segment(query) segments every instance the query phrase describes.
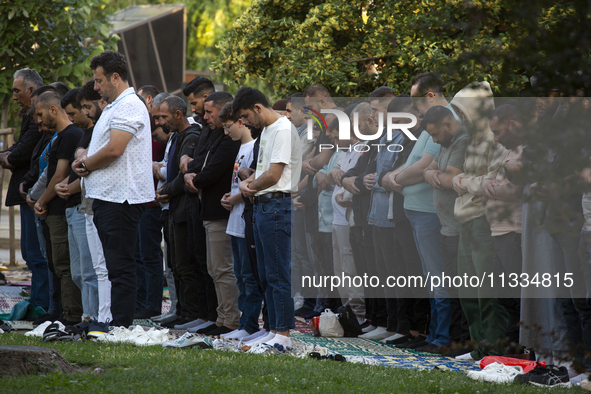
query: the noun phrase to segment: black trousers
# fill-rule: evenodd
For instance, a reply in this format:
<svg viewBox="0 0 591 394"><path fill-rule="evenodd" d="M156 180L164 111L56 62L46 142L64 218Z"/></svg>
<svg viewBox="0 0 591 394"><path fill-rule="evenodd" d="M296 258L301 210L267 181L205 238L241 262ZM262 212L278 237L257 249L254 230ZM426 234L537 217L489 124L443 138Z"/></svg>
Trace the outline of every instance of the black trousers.
<svg viewBox="0 0 591 394"><path fill-rule="evenodd" d="M207 250L206 233L200 213L200 203L197 196L190 196L186 204L187 214L188 248L189 262L190 266L195 274L195 291L189 293L191 297L195 297L198 313L196 318L216 322L218 301L214 283L207 269Z"/></svg>
<svg viewBox="0 0 591 394"><path fill-rule="evenodd" d="M174 286L176 298L176 306L174 310L177 316L182 316L182 307L180 294L180 284L178 279L178 275L175 271L175 267L174 263L172 250L173 246L170 239L170 210L162 210L161 220L163 227L163 236L168 248L166 248L168 265L173 274L174 282Z"/></svg>
<svg viewBox="0 0 591 394"><path fill-rule="evenodd" d="M138 235L138 224L141 216L148 204L142 204L116 203L95 199L93 205L94 216L93 220L98 232L103 248L109 279L111 283L111 311L113 318L111 325L128 327L132 324L136 301L136 293L137 289L135 251Z"/></svg>
<svg viewBox="0 0 591 394"><path fill-rule="evenodd" d="M469 327L458 297L458 292L455 287L451 287L447 289L448 291L450 300L451 316L451 321L449 331L449 335L451 342L456 342L461 343L470 340ZM459 236L447 236L441 235L441 247L444 263L444 272L452 277L458 275L458 256ZM519 326L517 326L517 339L518 335Z"/></svg>

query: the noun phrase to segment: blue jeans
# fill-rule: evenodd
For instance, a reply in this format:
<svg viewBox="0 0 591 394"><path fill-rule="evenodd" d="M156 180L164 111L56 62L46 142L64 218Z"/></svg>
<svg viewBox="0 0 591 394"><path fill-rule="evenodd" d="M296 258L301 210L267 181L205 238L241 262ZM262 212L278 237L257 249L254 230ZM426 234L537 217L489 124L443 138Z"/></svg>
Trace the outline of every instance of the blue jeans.
<svg viewBox="0 0 591 394"><path fill-rule="evenodd" d="M263 298L253 272L248 252L246 239L233 236L231 236L231 243L234 260L234 269L237 285L240 292L238 300L238 307L242 313L239 322L239 328L246 331L250 334L259 331L259 326L258 321L261 310Z"/></svg>
<svg viewBox="0 0 591 394"><path fill-rule="evenodd" d="M161 245L162 241L162 235L161 208L158 206L146 208L140 219L138 229L138 246L136 247L137 281L137 292L136 309L144 308L153 311L161 312L162 306L163 280L163 257Z"/></svg>
<svg viewBox="0 0 591 394"><path fill-rule="evenodd" d="M43 257L49 263L47 252L44 232L43 228L43 224L39 218L35 217L35 223L38 241L40 246L40 250ZM49 299L49 304L48 308L47 313L50 314L54 311L55 307L53 297L54 288L53 283L53 274L48 266L48 277Z"/></svg>
<svg viewBox="0 0 591 394"><path fill-rule="evenodd" d="M284 331L295 328L294 304L291 294L291 198L281 198L254 205L254 231L258 266L262 287L266 289L266 300L268 305L269 323L271 330Z"/></svg>
<svg viewBox="0 0 591 394"><path fill-rule="evenodd" d="M41 252L35 219L35 215L32 209L26 204L20 204L21 234L21 254L32 274L32 281L30 303L35 306L40 306L47 312L49 308L49 287L48 264L46 259Z"/></svg>
<svg viewBox="0 0 591 394"><path fill-rule="evenodd" d="M70 263L72 279L76 284L81 292L83 312L82 317L96 320L98 317L99 299L98 292L98 279L93 264L86 231L86 218L84 214L79 211L80 205L66 209L66 217L68 224L68 238L70 257Z"/></svg>
<svg viewBox="0 0 591 394"><path fill-rule="evenodd" d="M405 208L405 213L411 225L417 248L423 267L423 272L425 276L429 273L429 276L441 276L444 269L444 264L443 255L440 242L440 234L441 224L437 214L407 210ZM437 346L441 346L448 345L450 341L449 336L449 328L451 321L451 308L447 290L440 288L430 294L431 314L431 320L429 329L430 333L427 339L428 342Z"/></svg>

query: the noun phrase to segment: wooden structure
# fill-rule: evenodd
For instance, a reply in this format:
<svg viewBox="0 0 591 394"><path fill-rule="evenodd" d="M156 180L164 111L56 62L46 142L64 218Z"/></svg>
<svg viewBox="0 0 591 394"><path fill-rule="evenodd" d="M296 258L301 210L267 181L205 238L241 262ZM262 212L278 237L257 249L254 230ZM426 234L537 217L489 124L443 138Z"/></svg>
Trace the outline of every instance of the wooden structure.
<svg viewBox="0 0 591 394"><path fill-rule="evenodd" d="M0 130L0 151L5 150L14 143L14 136L16 129L7 127L8 121L8 103L9 105L8 97L6 97L3 103ZM9 266L12 267L16 266L15 252L16 248L15 235L15 217L14 206L8 207L9 215L9 249L10 253L9 262ZM8 177L10 177L10 172L1 167L0 172L0 197L2 196L5 174L8 173Z"/></svg>

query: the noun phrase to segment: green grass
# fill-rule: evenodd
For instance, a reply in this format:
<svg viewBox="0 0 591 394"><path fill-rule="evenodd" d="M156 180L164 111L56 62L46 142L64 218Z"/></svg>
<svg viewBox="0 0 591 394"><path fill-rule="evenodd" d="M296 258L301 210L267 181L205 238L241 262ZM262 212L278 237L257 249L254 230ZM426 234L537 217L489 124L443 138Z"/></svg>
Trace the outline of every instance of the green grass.
<svg viewBox="0 0 591 394"><path fill-rule="evenodd" d="M96 343L88 341L83 343L42 343L41 338L29 338L21 334L11 333L0 336L0 345L33 345L58 349L67 360L81 371L74 374L57 374L33 376L7 377L0 380L0 393L90 393L245 393L317 392L326 394L355 392L380 393L456 393L460 394L507 393L547 393L549 389L476 382L459 373L435 371L424 371L307 359L303 360L288 356L268 356L244 354L210 350L183 349L164 349L158 346L140 348L132 345ZM584 393L582 389L555 389L551 393ZM93 374L94 368L102 368L106 371L101 374Z"/></svg>

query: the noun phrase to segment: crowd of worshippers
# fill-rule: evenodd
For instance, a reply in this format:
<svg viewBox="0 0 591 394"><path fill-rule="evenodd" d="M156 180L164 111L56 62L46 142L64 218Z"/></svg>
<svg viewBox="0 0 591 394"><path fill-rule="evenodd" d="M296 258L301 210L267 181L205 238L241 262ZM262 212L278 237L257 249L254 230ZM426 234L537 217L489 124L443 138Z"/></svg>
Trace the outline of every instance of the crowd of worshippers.
<svg viewBox="0 0 591 394"><path fill-rule="evenodd" d="M591 278L591 194L547 183L543 174L525 170L542 147L531 140L535 128L588 112L589 102L542 86L539 98L496 105L489 82L473 82L447 99L442 80L433 72L415 75L408 95L380 86L363 102L340 108L325 87L317 84L270 105L264 94L250 87L240 87L235 96L215 89L213 82L200 76L187 84L182 97L159 91L154 86L130 87L127 61L119 52L106 51L91 60L92 80L73 90L58 82L47 85L36 71L25 67L14 74L13 98L21 107L22 125L17 143L0 154L0 164L12 172L5 205L20 207L22 256L33 274L30 302L48 312L36 320L59 320L68 325L88 325L88 332L108 332L110 326L130 326L134 319L152 319L167 328L258 343L290 345L296 315L311 319L327 309L337 312L350 307L366 337L405 348L475 360L491 355L533 352L546 361L573 360L578 369L591 372L591 307L585 293L552 298L523 297L520 288L495 297L476 290L466 293L452 286L393 293L377 288L304 289L299 277L309 272L314 277L373 274L406 276L481 275L500 267L517 276L525 271L556 272L562 266L578 280ZM563 167L575 156L589 160L588 150L579 143L569 155L549 149L542 156L547 168ZM343 141L335 116L324 113L327 122L309 122L310 114L337 109L343 111L355 126ZM405 132L385 133L387 113L413 114L419 121ZM547 193L560 196L554 200L575 214L554 216L554 231L543 225ZM571 174L583 185L591 183L591 170L585 169ZM162 313L164 279L172 301L170 311ZM383 147L396 146L403 149L364 149L377 142Z"/></svg>

